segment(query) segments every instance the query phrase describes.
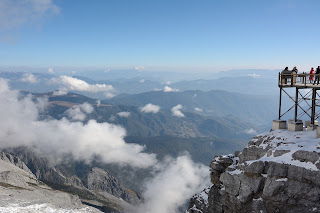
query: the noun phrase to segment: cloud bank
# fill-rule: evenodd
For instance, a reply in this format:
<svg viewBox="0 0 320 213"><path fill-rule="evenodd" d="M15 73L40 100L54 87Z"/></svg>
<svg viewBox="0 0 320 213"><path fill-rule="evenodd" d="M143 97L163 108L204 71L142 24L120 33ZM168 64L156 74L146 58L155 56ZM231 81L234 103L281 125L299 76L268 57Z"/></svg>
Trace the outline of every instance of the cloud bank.
<svg viewBox="0 0 320 213"><path fill-rule="evenodd" d="M168 86L165 86L163 90L165 92L177 92L180 90L178 89L174 89Z"/></svg>
<svg viewBox="0 0 320 213"><path fill-rule="evenodd" d="M156 175L146 183L146 189L143 194L145 200L144 203L139 206L136 212L169 213L179 213L179 207L184 205L190 197L209 185L209 171L208 167L202 164L195 164L187 154L180 156L176 159L168 158L163 162L156 166Z"/></svg>
<svg viewBox="0 0 320 213"><path fill-rule="evenodd" d="M89 103L85 102L85 103L78 105L76 105L69 109L65 112L71 120L76 121L84 121L86 117L86 115L91 113L95 110L94 109Z"/></svg>
<svg viewBox="0 0 320 213"><path fill-rule="evenodd" d="M68 76L60 76L60 80L62 84L68 88L70 90L78 91L82 91L93 92L93 93L98 92L105 92L112 91L115 89L111 86L113 85L99 84L97 84L91 85L84 81L79 79Z"/></svg>
<svg viewBox="0 0 320 213"><path fill-rule="evenodd" d="M128 118L130 116L130 112L125 111L123 112L119 112L116 114L120 117L124 117Z"/></svg>
<svg viewBox="0 0 320 213"><path fill-rule="evenodd" d="M209 184L209 176L208 167L201 164L197 164L192 161L189 155L185 154L180 156L176 159L167 157L163 162L157 162L155 154L148 154L143 152L145 147L135 144L128 144L123 140L126 134L125 129L119 126L107 123L97 123L94 119L85 124L81 122L72 122L65 118L58 120L39 120L39 112L43 111L47 105L47 100L43 98L39 98L32 102L32 95L21 98L19 92L14 90L10 90L6 80L0 79L0 126L0 148L21 146L34 147L50 159L58 159L67 154L72 156L76 160L83 160L90 162L97 154L106 163L111 163L124 164L142 168L152 167L155 176L147 181L143 193L145 199L144 203L137 207L136 212L171 213L177 213L180 206L183 206L192 195L200 191ZM77 120L82 120L81 113L85 114L92 113L93 107L87 103L72 107L68 110L68 114ZM147 104L144 110L151 112L159 111L160 107L152 104ZM121 112L123 116L126 112Z"/></svg>
<svg viewBox="0 0 320 213"><path fill-rule="evenodd" d="M59 89L61 90L57 90L53 91L52 95L55 96L60 96L68 94L68 91L65 89Z"/></svg>
<svg viewBox="0 0 320 213"><path fill-rule="evenodd" d="M254 135L259 134L252 128L250 129L248 129L244 131L246 134L250 134Z"/></svg>
<svg viewBox="0 0 320 213"><path fill-rule="evenodd" d="M0 134L1 148L20 146L25 146L34 147L53 159L57 159L66 154L72 155L75 160L83 160L90 162L94 156L98 155L106 163L112 163L125 164L142 168L151 166L156 163L156 155L144 153L144 147L136 144L128 144L123 140L126 134L125 129L119 126L107 123L97 123L94 119L85 124L78 122L71 122L65 118L58 120L38 120L39 113L45 106L43 99L37 99L35 104L30 96L19 98L19 92L9 89L7 81L0 79ZM90 107L86 106L82 106L82 110L90 111Z"/></svg>
<svg viewBox="0 0 320 213"><path fill-rule="evenodd" d="M185 116L180 110L184 107L180 104L177 105L171 109L172 115L178 117L185 117Z"/></svg>
<svg viewBox="0 0 320 213"><path fill-rule="evenodd" d="M107 98L111 98L115 96L115 95L111 93L115 90L114 89L112 85L100 84L89 84L86 82L82 80L73 77L67 76L61 76L58 78L52 78L49 83L50 84L56 84L60 85L60 87L59 92L56 92L55 95L64 94L69 90L74 91L80 91L94 93L100 92L104 92L104 94Z"/></svg>
<svg viewBox="0 0 320 213"><path fill-rule="evenodd" d="M25 73L21 79L20 80L21 82L25 82L33 84L37 83L39 81L33 74L29 73Z"/></svg>
<svg viewBox="0 0 320 213"><path fill-rule="evenodd" d="M199 112L203 112L203 109L201 108L195 107L195 111Z"/></svg>
<svg viewBox="0 0 320 213"><path fill-rule="evenodd" d="M146 113L153 113L155 114L159 112L160 108L160 106L151 104L150 102L148 105L147 103L144 107L140 108L140 111Z"/></svg>

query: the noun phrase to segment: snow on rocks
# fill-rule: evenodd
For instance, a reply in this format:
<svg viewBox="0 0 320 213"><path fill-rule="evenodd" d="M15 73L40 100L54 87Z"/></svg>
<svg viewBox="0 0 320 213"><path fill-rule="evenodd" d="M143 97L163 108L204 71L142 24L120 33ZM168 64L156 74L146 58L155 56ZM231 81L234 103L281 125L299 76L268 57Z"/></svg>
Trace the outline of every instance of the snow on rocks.
<svg viewBox="0 0 320 213"><path fill-rule="evenodd" d="M320 139L316 137L316 131L304 131L296 132L285 130L277 130L262 134L253 138L243 150L233 155L216 156L210 164L211 172L211 181L213 184L208 194L208 207L200 210L204 213L233 212L311 212L318 211L320 207ZM201 206L201 203L191 203L196 207ZM196 211L187 211L191 213Z"/></svg>

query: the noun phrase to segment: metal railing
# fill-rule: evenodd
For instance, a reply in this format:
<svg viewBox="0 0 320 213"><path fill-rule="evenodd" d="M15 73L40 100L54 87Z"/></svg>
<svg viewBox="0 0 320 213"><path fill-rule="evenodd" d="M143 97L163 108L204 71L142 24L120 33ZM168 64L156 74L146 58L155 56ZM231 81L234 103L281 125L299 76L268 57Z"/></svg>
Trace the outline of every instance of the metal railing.
<svg viewBox="0 0 320 213"><path fill-rule="evenodd" d="M313 84L317 79L318 82L318 77L320 80L320 74L299 73L292 72L294 73L279 73L278 81L278 85L287 86L285 85L290 86L296 85L303 86L303 85L305 86Z"/></svg>

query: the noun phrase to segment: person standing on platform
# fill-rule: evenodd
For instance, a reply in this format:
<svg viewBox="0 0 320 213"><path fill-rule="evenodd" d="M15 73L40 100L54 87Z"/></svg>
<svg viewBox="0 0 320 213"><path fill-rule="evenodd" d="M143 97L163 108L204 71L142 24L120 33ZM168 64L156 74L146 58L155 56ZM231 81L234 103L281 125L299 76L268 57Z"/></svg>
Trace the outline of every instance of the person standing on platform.
<svg viewBox="0 0 320 213"><path fill-rule="evenodd" d="M293 67L293 69L291 73L291 85L297 84L296 83L296 82L298 70L296 67L297 66Z"/></svg>
<svg viewBox="0 0 320 213"><path fill-rule="evenodd" d="M286 68L281 72L282 78L281 80L283 85L283 83L286 84L287 84L287 80L289 77L290 75L291 77L291 71L288 70L288 67L284 67ZM285 82L282 81L283 79L284 81Z"/></svg>
<svg viewBox="0 0 320 213"><path fill-rule="evenodd" d="M298 69L295 67L297 66L295 66L292 71L293 72L294 72L298 73Z"/></svg>
<svg viewBox="0 0 320 213"><path fill-rule="evenodd" d="M320 76L320 66L318 66L316 70L315 76L315 80L313 84L314 86L316 81L317 81L317 86L319 84Z"/></svg>
<svg viewBox="0 0 320 213"><path fill-rule="evenodd" d="M314 77L315 71L313 67L312 67L310 71L310 75L309 78L311 84L314 79Z"/></svg>

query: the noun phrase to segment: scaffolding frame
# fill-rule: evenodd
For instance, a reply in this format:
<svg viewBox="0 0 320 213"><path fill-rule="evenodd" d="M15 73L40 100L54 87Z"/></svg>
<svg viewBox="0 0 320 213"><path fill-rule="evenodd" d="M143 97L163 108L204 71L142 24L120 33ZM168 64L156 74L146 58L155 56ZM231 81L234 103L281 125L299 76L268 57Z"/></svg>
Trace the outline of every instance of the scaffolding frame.
<svg viewBox="0 0 320 213"><path fill-rule="evenodd" d="M302 116L307 115L310 119L312 125L314 125L316 120L320 117L320 110L317 109L320 107L320 96L318 92L320 90L320 86L312 84L311 79L309 84L307 82L307 78L309 74L299 74L294 73L289 75L287 74L283 74L279 73L279 77L278 84L280 90L279 99L279 112L278 119L280 120L286 114L292 110L294 110L294 121L297 122ZM282 115L282 99L283 93L287 95L289 99L293 101L293 105L287 109L285 111ZM290 95L290 92L287 91L293 89L295 89L294 95ZM298 108L302 111L299 115L298 113ZM302 90L309 90L303 94ZM320 76L316 76L316 78L320 78Z"/></svg>

